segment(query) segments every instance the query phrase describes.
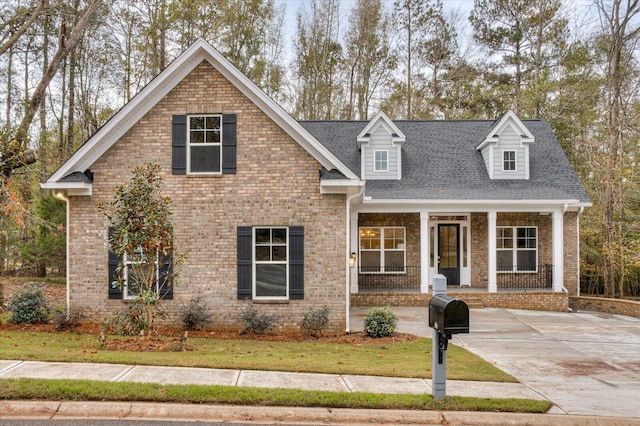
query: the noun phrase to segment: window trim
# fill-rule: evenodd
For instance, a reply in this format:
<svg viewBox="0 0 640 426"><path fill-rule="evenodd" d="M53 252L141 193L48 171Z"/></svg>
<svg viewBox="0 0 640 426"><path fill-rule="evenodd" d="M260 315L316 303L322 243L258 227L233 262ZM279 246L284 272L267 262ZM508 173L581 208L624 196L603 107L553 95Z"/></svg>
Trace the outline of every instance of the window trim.
<svg viewBox="0 0 640 426"><path fill-rule="evenodd" d="M508 173L512 173L517 172L517 151L510 149L508 150L502 150L502 171ZM508 154L513 154L513 159L504 157ZM512 164L513 168L510 168ZM509 167L506 166L509 165Z"/></svg>
<svg viewBox="0 0 640 426"><path fill-rule="evenodd" d="M501 271L497 270L497 273L538 273L539 267L539 231L537 226L496 226L496 267L498 267L497 257L498 251L508 252L512 252L512 271ZM536 241L535 248L517 248L518 229L536 229L535 243ZM519 251L531 251L535 251L535 270L518 270L517 255ZM509 248L500 248L498 243L500 236L498 230L502 229L512 229L512 233L513 247Z"/></svg>
<svg viewBox="0 0 640 426"><path fill-rule="evenodd" d="M374 150L373 154L374 166L374 173L384 173L389 172L389 150ZM378 160L377 155L379 153L384 153L385 155L384 162ZM385 168L378 168L378 163L383 164L384 164Z"/></svg>
<svg viewBox="0 0 640 426"><path fill-rule="evenodd" d="M192 114L186 116L186 175L195 175L199 176L206 175L223 175L223 140L224 136L223 131L223 114ZM219 118L220 125L219 129L220 135L220 141L212 143L202 142L204 143L191 143L191 119L199 117L205 118L214 117ZM219 171L211 171L197 172L191 171L191 146L203 146L210 147L215 146L219 147Z"/></svg>
<svg viewBox="0 0 640 426"><path fill-rule="evenodd" d="M288 226L254 226L252 229L252 292L254 300L290 300L290 265L291 257L289 252L290 248L290 230ZM256 251L257 245L256 236L258 230L263 230L268 228L271 232L275 229L283 229L286 233L286 241L285 245L286 261L260 261L256 260ZM259 296L257 293L257 265L281 265L283 264L286 266L285 271L285 296ZM269 247L273 247L272 234L270 240Z"/></svg>
<svg viewBox="0 0 640 426"><path fill-rule="evenodd" d="M358 270L359 274L378 274L382 275L387 274L407 274L407 268L406 260L407 252L407 235L405 226L363 226L358 228L359 251L358 264ZM384 229L402 229L404 236L404 247L401 249L384 249L384 242L385 238L384 233ZM361 239L361 229L377 229L380 233L380 249L363 249ZM384 254L386 251L393 252L403 252L403 271L386 271L386 266L384 262L385 258ZM380 269L377 271L373 271L369 270L365 271L362 270L362 252L376 252L380 253Z"/></svg>
<svg viewBox="0 0 640 426"><path fill-rule="evenodd" d="M128 289L129 275L128 277L129 270L129 266L136 264L141 264L141 262L137 262L129 259L128 253L125 253L122 259L124 271L123 278L124 276L124 280L122 288L122 300L135 300L138 296L135 294L130 295ZM155 290L158 295L160 292L160 268L158 254L154 263L155 281Z"/></svg>

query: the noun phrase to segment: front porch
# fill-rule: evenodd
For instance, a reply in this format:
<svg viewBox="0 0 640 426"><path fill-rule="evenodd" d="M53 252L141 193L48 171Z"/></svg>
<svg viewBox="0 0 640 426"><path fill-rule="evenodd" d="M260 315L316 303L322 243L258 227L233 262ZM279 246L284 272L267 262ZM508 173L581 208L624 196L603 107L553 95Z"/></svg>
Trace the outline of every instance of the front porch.
<svg viewBox="0 0 640 426"><path fill-rule="evenodd" d="M526 305L541 309L548 302L542 294L559 294L550 305L565 309L567 296L576 293L578 280L577 231L578 213L550 208L539 211L481 211L469 213L385 212L368 212L362 207L351 215L351 253L357 260L350 273L351 302L369 305L375 300L382 305L396 303L403 305L426 304L430 298L430 286L434 276L440 274L446 276L450 294L464 294L466 299L481 297L483 306L513 307ZM541 299L540 303L518 302L523 297ZM505 305L507 298L514 301Z"/></svg>

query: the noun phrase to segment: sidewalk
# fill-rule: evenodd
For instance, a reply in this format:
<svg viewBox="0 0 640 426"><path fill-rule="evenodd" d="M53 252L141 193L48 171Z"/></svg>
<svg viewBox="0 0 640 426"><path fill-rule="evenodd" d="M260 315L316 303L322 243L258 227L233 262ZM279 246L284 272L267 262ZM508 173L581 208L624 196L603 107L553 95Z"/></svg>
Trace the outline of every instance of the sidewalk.
<svg viewBox="0 0 640 426"><path fill-rule="evenodd" d="M262 407L130 402L38 401L0 401L0 419L48 419L58 421L74 419L94 419L105 420L116 419L140 421L240 422L256 424L271 424L302 423L344 425L372 424L421 425L559 425L640 425L640 419L622 418L609 418L549 413L542 414L425 411L413 410L375 410L295 407ZM430 380L421 379L363 376L197 368L144 366L109 364L43 362L0 360L0 378L82 379L121 382L149 382L165 384L195 384L281 388L354 392L395 393L431 393ZM448 380L447 395L470 396L485 398L515 398L544 399L541 395L521 384L460 381Z"/></svg>
<svg viewBox="0 0 640 426"><path fill-rule="evenodd" d="M180 384L242 386L344 392L431 394L431 380L415 378L396 378L372 376L301 373L286 372L175 367L139 366L115 364L44 362L26 361L12 361L0 360L0 378L80 379L119 382L144 382L164 384ZM487 398L518 398L543 400L543 397L520 383L504 383L461 381L447 380L447 395Z"/></svg>

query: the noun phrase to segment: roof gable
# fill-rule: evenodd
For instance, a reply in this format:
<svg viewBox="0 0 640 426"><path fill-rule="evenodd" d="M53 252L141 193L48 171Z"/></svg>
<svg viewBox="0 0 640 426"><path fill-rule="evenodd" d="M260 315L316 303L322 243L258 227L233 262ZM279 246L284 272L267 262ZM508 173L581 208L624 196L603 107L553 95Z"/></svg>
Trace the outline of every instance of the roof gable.
<svg viewBox="0 0 640 426"><path fill-rule="evenodd" d="M520 119L513 111L509 110L499 119L489 132L484 140L478 145L477 150L481 150L488 144L494 144L498 143L499 137L510 125L521 138L522 143L530 143L535 141L535 137Z"/></svg>
<svg viewBox="0 0 640 426"><path fill-rule="evenodd" d="M368 143L371 134L375 132L381 125L389 135L391 135L393 144L401 143L405 142L406 138L402 131L397 126L383 111L379 111L369 122L369 124L358 134L357 139L358 148L360 148L363 143Z"/></svg>
<svg viewBox="0 0 640 426"><path fill-rule="evenodd" d="M208 62L299 144L327 170L337 170L349 179L357 179L356 175L294 119L205 40L200 38L172 62L131 100L125 105L72 155L41 187L46 188L60 188L64 177L75 172L84 172L161 100L204 60Z"/></svg>

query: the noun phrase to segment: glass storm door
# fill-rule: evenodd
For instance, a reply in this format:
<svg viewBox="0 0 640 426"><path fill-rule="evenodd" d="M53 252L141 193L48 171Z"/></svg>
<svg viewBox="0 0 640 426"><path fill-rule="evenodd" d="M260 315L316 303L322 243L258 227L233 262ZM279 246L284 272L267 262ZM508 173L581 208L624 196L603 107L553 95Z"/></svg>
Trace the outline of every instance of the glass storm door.
<svg viewBox="0 0 640 426"><path fill-rule="evenodd" d="M447 285L459 285L460 256L459 255L459 224L438 224L438 256L439 260L438 267L438 273L444 275L447 279Z"/></svg>

